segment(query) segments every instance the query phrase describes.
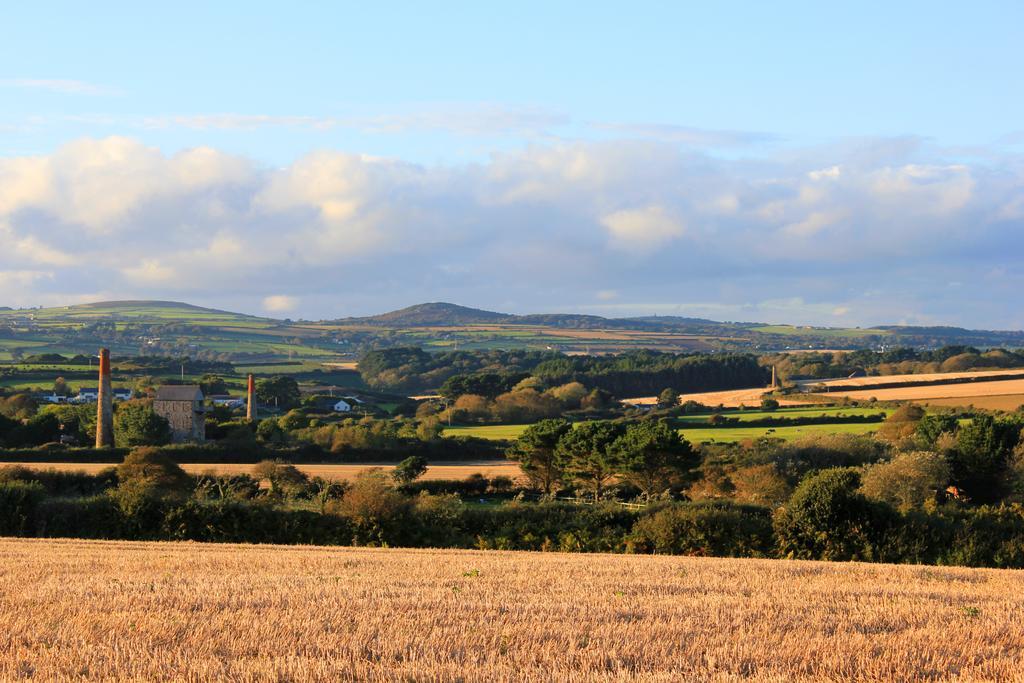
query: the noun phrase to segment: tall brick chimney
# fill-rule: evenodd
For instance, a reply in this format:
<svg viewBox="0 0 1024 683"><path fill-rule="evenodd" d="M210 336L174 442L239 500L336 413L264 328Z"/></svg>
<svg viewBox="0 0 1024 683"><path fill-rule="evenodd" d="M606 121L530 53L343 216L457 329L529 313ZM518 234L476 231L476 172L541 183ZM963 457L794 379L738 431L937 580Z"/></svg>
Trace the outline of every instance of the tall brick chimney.
<svg viewBox="0 0 1024 683"><path fill-rule="evenodd" d="M251 422L255 421L257 416L255 387L254 376L251 374L248 375L247 390L247 409L246 416L248 421Z"/></svg>
<svg viewBox="0 0 1024 683"><path fill-rule="evenodd" d="M114 443L110 357L108 348L101 348L99 356L99 376L97 405L96 448L113 447Z"/></svg>

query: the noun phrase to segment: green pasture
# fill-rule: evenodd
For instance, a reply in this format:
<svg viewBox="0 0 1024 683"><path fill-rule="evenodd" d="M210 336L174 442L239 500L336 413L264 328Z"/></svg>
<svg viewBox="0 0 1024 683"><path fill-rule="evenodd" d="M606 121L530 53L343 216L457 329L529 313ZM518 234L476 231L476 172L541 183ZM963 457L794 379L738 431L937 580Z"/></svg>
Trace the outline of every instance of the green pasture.
<svg viewBox="0 0 1024 683"><path fill-rule="evenodd" d="M771 418L797 418L831 416L864 416L882 414L888 415L893 410L880 407L872 408L832 406L809 406L805 407L781 408L775 411L749 410L726 410L715 413L731 419L737 419L741 422L754 421ZM686 415L676 418L678 422L694 424L706 424L711 416L705 413L703 414Z"/></svg>
<svg viewBox="0 0 1024 683"><path fill-rule="evenodd" d="M802 327L786 325L770 325L750 328L753 331L768 334L791 336L814 336L838 339L853 337L882 336L892 334L889 330L849 328L840 328L834 329L828 328Z"/></svg>
<svg viewBox="0 0 1024 683"><path fill-rule="evenodd" d="M728 427L680 429L679 433L691 443L722 443L737 442L767 436L788 440L792 440L807 436L813 436L837 434L867 434L878 429L878 423L846 424L833 424L774 427ZM452 426L444 429L444 437L467 436L493 440L514 440L525 430L528 424L509 425Z"/></svg>

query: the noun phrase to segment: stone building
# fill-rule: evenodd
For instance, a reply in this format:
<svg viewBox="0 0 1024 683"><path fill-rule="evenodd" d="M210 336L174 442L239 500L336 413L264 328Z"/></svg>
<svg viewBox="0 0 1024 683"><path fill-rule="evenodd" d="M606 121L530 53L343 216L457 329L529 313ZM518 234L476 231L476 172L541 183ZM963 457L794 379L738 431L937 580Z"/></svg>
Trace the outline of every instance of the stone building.
<svg viewBox="0 0 1024 683"><path fill-rule="evenodd" d="M193 385L165 385L158 388L153 405L154 411L169 422L174 442L200 442L205 440L205 416L204 397L199 386Z"/></svg>

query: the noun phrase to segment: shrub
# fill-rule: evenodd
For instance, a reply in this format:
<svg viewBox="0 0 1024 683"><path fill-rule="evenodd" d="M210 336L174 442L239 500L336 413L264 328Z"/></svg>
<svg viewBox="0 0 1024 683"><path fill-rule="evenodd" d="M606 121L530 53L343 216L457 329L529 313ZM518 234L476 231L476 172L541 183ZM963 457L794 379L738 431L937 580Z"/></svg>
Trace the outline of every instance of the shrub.
<svg viewBox="0 0 1024 683"><path fill-rule="evenodd" d="M405 536L410 507L409 499L394 489L385 473L378 468L360 473L342 499L329 503L326 511L346 518L353 526L353 542L358 545L399 545Z"/></svg>
<svg viewBox="0 0 1024 683"><path fill-rule="evenodd" d="M392 476L397 485L401 486L410 484L421 476L426 472L428 464L427 459L422 456L411 456L398 464L392 472Z"/></svg>
<svg viewBox="0 0 1024 683"><path fill-rule="evenodd" d="M628 540L631 551L708 556L739 557L766 557L772 552L773 544L772 524L769 512L764 508L744 507L728 504L676 504L645 516L637 521Z"/></svg>
<svg viewBox="0 0 1024 683"><path fill-rule="evenodd" d="M950 476L950 469L946 460L941 454L923 451L898 454L892 461L875 464L867 467L862 476L861 492L871 499L886 502L900 510L921 509L930 504L934 505L937 495L947 487Z"/></svg>
<svg viewBox="0 0 1024 683"><path fill-rule="evenodd" d="M171 439L171 430L168 422L164 417L157 415L153 409L151 401L138 400L118 404L114 416L114 431L116 445L120 447L154 446L167 444Z"/></svg>
<svg viewBox="0 0 1024 683"><path fill-rule="evenodd" d="M192 489L193 481L179 466L160 450L152 447L140 447L131 451L117 468L118 487L112 492L124 511L130 514L147 501L175 501L183 499Z"/></svg>
<svg viewBox="0 0 1024 683"><path fill-rule="evenodd" d="M254 477L260 481L267 481L270 486L270 494L283 499L293 499L307 497L309 492L309 477L293 465L279 460L274 461L266 460L257 464L254 469Z"/></svg>
<svg viewBox="0 0 1024 683"><path fill-rule="evenodd" d="M860 484L859 474L851 469L831 469L809 476L802 482L786 505L778 510L775 516L775 528L779 551L784 557L805 559L879 561L886 534L896 525L898 516L887 504L871 502L857 491Z"/></svg>
<svg viewBox="0 0 1024 683"><path fill-rule="evenodd" d="M36 482L14 481L0 482L0 536L19 536L31 532L31 524L35 517L37 510L45 495L45 490L42 485Z"/></svg>

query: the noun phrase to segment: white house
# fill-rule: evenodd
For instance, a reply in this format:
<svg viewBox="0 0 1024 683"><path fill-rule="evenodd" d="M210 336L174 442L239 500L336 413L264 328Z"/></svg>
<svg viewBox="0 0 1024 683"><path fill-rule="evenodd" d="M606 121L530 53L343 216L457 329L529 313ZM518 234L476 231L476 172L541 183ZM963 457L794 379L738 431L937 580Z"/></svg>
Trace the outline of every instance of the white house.
<svg viewBox="0 0 1024 683"><path fill-rule="evenodd" d="M336 412L350 412L352 409L352 405L344 400L338 400L333 406L333 410Z"/></svg>
<svg viewBox="0 0 1024 683"><path fill-rule="evenodd" d="M77 396L72 399L73 402L78 403L84 403L98 401L98 388L94 387L90 388L80 388Z"/></svg>
<svg viewBox="0 0 1024 683"><path fill-rule="evenodd" d="M212 403L216 406L224 406L232 409L241 408L246 405L246 401L245 397L235 397L228 395L214 395L209 397Z"/></svg>

